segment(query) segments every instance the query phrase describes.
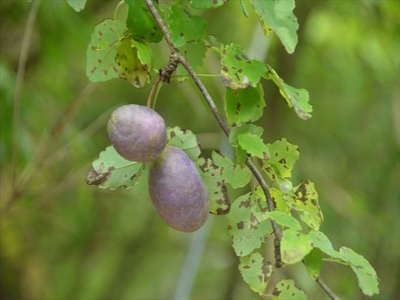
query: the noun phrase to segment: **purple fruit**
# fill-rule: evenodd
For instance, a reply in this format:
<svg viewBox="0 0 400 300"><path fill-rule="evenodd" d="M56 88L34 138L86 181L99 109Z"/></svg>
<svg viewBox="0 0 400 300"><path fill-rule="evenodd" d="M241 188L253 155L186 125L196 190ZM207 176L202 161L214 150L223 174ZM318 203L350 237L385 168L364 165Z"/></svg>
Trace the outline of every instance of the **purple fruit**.
<svg viewBox="0 0 400 300"><path fill-rule="evenodd" d="M166 127L163 118L156 112L150 108L140 105L131 104L124 105L116 109L112 114L108 124L108 134L112 144L118 153L127 160L142 162L155 160L165 147L167 139L166 134Z"/></svg>
<svg viewBox="0 0 400 300"><path fill-rule="evenodd" d="M150 179L149 186L151 198L156 209L160 215L166 222L170 226L178 231L191 232L195 231L201 227L205 222L208 216L208 200L207 191L195 166L186 153L177 148L168 146L155 162L150 172Z"/></svg>

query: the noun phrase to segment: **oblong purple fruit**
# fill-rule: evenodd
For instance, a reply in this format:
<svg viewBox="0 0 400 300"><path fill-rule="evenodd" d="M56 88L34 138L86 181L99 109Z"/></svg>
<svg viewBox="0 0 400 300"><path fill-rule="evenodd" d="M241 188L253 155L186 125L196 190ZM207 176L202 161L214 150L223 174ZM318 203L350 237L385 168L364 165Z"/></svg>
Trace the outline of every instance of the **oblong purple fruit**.
<svg viewBox="0 0 400 300"><path fill-rule="evenodd" d="M205 222L208 216L208 200L207 191L195 166L186 153L179 149L174 147L167 146L163 152L155 162L150 172L149 187L151 199L157 211L167 224L178 231L191 232L195 231L201 227Z"/></svg>
<svg viewBox="0 0 400 300"><path fill-rule="evenodd" d="M124 105L116 109L112 114L107 127L110 140L117 152L123 157L128 160L142 162L155 160L165 147L167 139L166 134L166 127L163 118L156 112L152 109L144 106L133 104Z"/></svg>

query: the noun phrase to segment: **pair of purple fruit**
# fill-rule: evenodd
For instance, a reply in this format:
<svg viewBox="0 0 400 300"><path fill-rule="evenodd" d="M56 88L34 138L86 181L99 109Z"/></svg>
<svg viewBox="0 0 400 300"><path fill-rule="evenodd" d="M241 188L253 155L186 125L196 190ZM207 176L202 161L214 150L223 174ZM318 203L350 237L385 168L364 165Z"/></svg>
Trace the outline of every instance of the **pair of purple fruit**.
<svg viewBox="0 0 400 300"><path fill-rule="evenodd" d="M197 170L195 165L185 152L175 147L167 145L166 125L163 118L155 111L145 106L131 104L118 107L112 114L108 124L108 134L112 144L118 153L127 160L139 162L153 162L150 172L149 183L150 196L157 211L167 224L178 231L193 232L200 228L205 222L208 216L208 198L207 191Z"/></svg>

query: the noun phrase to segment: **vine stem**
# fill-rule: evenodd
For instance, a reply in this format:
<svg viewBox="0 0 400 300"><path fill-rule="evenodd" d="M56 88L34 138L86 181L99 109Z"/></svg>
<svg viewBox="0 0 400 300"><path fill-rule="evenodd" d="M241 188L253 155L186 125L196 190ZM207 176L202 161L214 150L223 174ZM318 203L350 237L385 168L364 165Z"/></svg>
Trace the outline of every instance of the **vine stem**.
<svg viewBox="0 0 400 300"><path fill-rule="evenodd" d="M185 58L173 44L170 32L158 11L151 0L144 0L144 1L154 18L159 27L163 33L168 46L171 52L171 56L176 57L186 70L198 88L205 99L215 118L226 136L229 136L230 132L230 128L222 117L214 101L205 86ZM256 165L248 158L246 164L262 188L266 198L269 211L274 210L274 204L268 186ZM271 220L273 230L274 238L275 266L279 267L282 265L280 251L280 244L281 234L279 226L275 222ZM316 281L327 295L333 300L339 300L340 298L318 277Z"/></svg>
<svg viewBox="0 0 400 300"><path fill-rule="evenodd" d="M146 105L147 107L151 108L156 94L158 94L155 92L159 89L158 88L159 85L162 81L161 77L158 77L153 83L151 87L150 91L147 98Z"/></svg>

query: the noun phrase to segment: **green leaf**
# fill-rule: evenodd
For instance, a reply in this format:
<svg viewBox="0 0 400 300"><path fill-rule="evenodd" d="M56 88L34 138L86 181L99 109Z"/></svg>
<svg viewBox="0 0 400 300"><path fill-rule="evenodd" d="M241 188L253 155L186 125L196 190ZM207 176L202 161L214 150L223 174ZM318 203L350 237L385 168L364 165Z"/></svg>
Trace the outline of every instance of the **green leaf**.
<svg viewBox="0 0 400 300"><path fill-rule="evenodd" d="M261 85L256 86L258 87L250 87L243 89L232 89L228 87L226 90L225 99L225 109L228 120L230 124L238 124L255 121L259 119L263 115L263 111L266 105L265 102L263 89Z"/></svg>
<svg viewBox="0 0 400 300"><path fill-rule="evenodd" d="M89 79L94 82L103 81L118 77L118 67L115 60L119 43L126 30L125 24L120 21L108 19L96 26L92 35L90 43L87 50L87 65L86 72Z"/></svg>
<svg viewBox="0 0 400 300"><path fill-rule="evenodd" d="M97 185L101 188L114 190L118 188L123 188L128 189L133 187L137 182L144 169L144 165L141 163L129 161L121 157L112 146L110 146L100 153L99 158L92 163L92 167L87 177L87 183L93 185Z"/></svg>
<svg viewBox="0 0 400 300"><path fill-rule="evenodd" d="M76 11L78 12L84 9L84 8L86 4L86 0L66 0L69 5Z"/></svg>
<svg viewBox="0 0 400 300"><path fill-rule="evenodd" d="M229 0L191 0L191 5L193 8L200 9L215 8L221 6L227 2Z"/></svg>
<svg viewBox="0 0 400 300"><path fill-rule="evenodd" d="M198 167L203 180L203 182L206 187L208 192L209 208L210 213L220 215L228 213L230 209L230 202L227 194L225 182L221 176L222 172L221 168L215 165L211 159L200 158L197 162Z"/></svg>
<svg viewBox="0 0 400 300"><path fill-rule="evenodd" d="M186 129L182 129L178 127L167 128L167 133L168 141L169 145L179 148L185 152L193 161L197 160L201 152L197 139L195 135L192 131Z"/></svg>
<svg viewBox="0 0 400 300"><path fill-rule="evenodd" d="M244 54L239 45L233 44L222 46L219 52L221 56L221 73L223 77L224 81L226 85L233 89L244 88L249 86L256 87L261 78L266 74L267 70L265 64L259 61L250 59Z"/></svg>
<svg viewBox="0 0 400 300"><path fill-rule="evenodd" d="M167 19L168 26L171 32L171 37L174 44L177 48L184 46L187 42L198 41L205 37L206 29L206 22L199 16L192 16L186 11L182 5L178 4L173 4L169 7L169 11Z"/></svg>
<svg viewBox="0 0 400 300"><path fill-rule="evenodd" d="M240 188L246 186L250 182L251 178L251 173L246 166L234 165L232 161L228 158L217 153L218 152L212 152L212 159L214 164L221 168L222 172L221 177L235 189Z"/></svg>
<svg viewBox="0 0 400 300"><path fill-rule="evenodd" d="M275 300L307 300L307 297L305 293L301 290L296 287L294 281L292 280L281 280L275 287L272 299Z"/></svg>
<svg viewBox="0 0 400 300"><path fill-rule="evenodd" d="M264 295L269 280L272 274L273 269L271 263L269 262L264 263L262 255L257 252L255 252L248 256L242 257L240 259L239 269L244 281L247 283L252 290L260 295Z"/></svg>
<svg viewBox="0 0 400 300"><path fill-rule="evenodd" d="M266 159L266 158L270 157L268 148L264 143L261 137L258 136L253 134L247 133L243 134L238 135L238 142L241 148L245 150L249 155L252 155L262 159Z"/></svg>
<svg viewBox="0 0 400 300"><path fill-rule="evenodd" d="M271 30L276 33L288 53L293 53L296 47L298 40L297 35L297 31L299 27L296 16L292 13L295 7L295 0L252 0L254 8L264 29L265 34L269 34Z"/></svg>
<svg viewBox="0 0 400 300"><path fill-rule="evenodd" d="M319 277L322 264L322 258L323 258L321 250L317 249L313 249L304 259L303 261L306 268L311 277L315 280Z"/></svg>
<svg viewBox="0 0 400 300"><path fill-rule="evenodd" d="M298 89L289 85L285 83L282 79L271 66L268 66L268 74L267 78L272 80L279 89L280 93L287 103L289 107L294 109L299 118L306 120L312 117L312 107L309 102L309 94L307 90L303 89Z"/></svg>
<svg viewBox="0 0 400 300"><path fill-rule="evenodd" d="M233 247L237 256L245 256L250 254L254 250L260 247L266 236L272 232L270 224L266 219L265 214L266 208L261 208L262 204L266 205L265 201L259 192L255 191L254 192L246 194L238 198L232 203L230 212L227 216L229 221L229 231L233 238Z"/></svg>
<svg viewBox="0 0 400 300"><path fill-rule="evenodd" d="M139 42L128 39L123 39L119 44L115 60L117 67L119 77L126 80L136 87L139 88L143 87L148 81L150 76L149 72L151 69L151 52L150 48L146 45Z"/></svg>
<svg viewBox="0 0 400 300"><path fill-rule="evenodd" d="M282 191L276 188L272 187L271 186L270 191L271 197L275 204L276 210L279 211L283 212L287 214L290 213L290 209Z"/></svg>
<svg viewBox="0 0 400 300"><path fill-rule="evenodd" d="M376 272L370 264L365 258L354 251L346 247L341 247L339 252L334 249L331 243L327 237L321 232L311 232L310 237L315 248L319 248L323 252L333 258L338 260L338 262L349 265L355 273L357 277L359 285L363 293L369 296L379 293L379 283Z"/></svg>
<svg viewBox="0 0 400 300"><path fill-rule="evenodd" d="M300 212L300 219L311 228L318 231L323 220L322 212L319 205L318 196L314 183L308 180L306 180L296 187L294 192L295 198L293 204L293 208Z"/></svg>
<svg viewBox="0 0 400 300"><path fill-rule="evenodd" d="M229 141L231 145L235 147L239 146L238 140L238 136L242 134L250 134L255 135L261 137L263 133L264 129L262 127L251 124L246 124L244 125L238 126L231 129L229 137Z"/></svg>
<svg viewBox="0 0 400 300"><path fill-rule="evenodd" d="M202 40L197 42L189 42L187 43L179 49L181 53L187 60L192 67L195 70L202 66L206 53L207 49ZM180 82L190 78L187 73L184 67L180 63L173 76L173 78Z"/></svg>
<svg viewBox="0 0 400 300"><path fill-rule="evenodd" d="M293 264L301 261L312 249L312 245L310 237L298 231L291 229L287 229L283 231L281 243L281 254L283 262L289 264Z"/></svg>
<svg viewBox="0 0 400 300"><path fill-rule="evenodd" d="M125 0L129 7L128 14L127 22L126 24L131 34L134 39L139 41L154 42L160 42L163 36L161 31L155 21L152 15L143 0ZM153 2L157 7L157 3L153 0Z"/></svg>
<svg viewBox="0 0 400 300"><path fill-rule="evenodd" d="M271 144L268 144L270 158L263 161L263 169L269 176L273 181L277 181L280 179L290 178L292 174L292 170L295 163L299 157L299 153L297 145L290 144L285 138L278 140Z"/></svg>
<svg viewBox="0 0 400 300"><path fill-rule="evenodd" d="M309 233L310 238L314 247L319 249L326 254L332 257L336 258L340 256L339 252L336 251L333 247L329 239L324 233L318 231L314 231Z"/></svg>
<svg viewBox="0 0 400 300"><path fill-rule="evenodd" d="M266 217L273 220L280 225L288 228L291 229L300 231L302 228L299 222L293 217L288 213L287 213L280 211L272 211L266 213Z"/></svg>
<svg viewBox="0 0 400 300"><path fill-rule="evenodd" d="M363 293L368 296L371 296L379 293L379 284L376 272L367 260L362 256L353 251L353 250L346 247L340 247L340 258L349 264L356 275L358 280L358 283Z"/></svg>

